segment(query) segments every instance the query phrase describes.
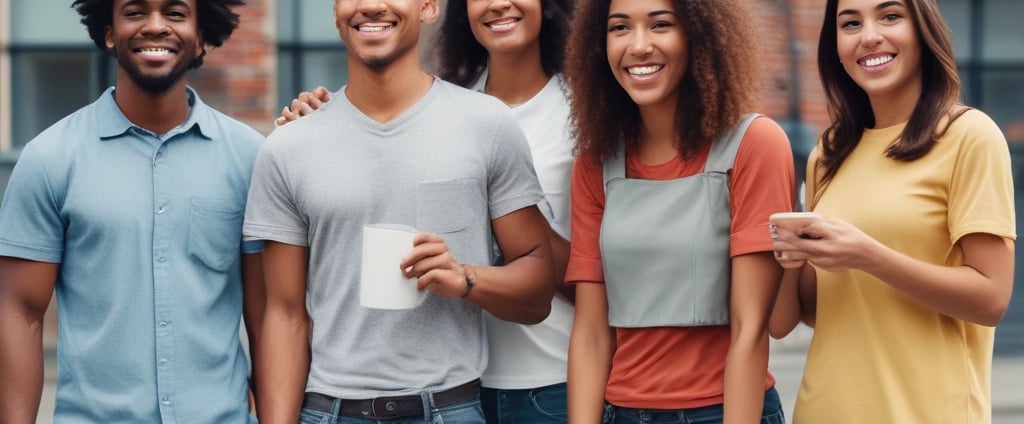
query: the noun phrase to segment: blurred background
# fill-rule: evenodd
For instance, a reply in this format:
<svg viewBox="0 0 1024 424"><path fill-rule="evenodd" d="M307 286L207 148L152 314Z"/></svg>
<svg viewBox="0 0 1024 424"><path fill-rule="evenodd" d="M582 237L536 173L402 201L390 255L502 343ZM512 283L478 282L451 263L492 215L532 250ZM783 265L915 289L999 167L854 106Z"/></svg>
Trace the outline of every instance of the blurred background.
<svg viewBox="0 0 1024 424"><path fill-rule="evenodd" d="M242 23L225 46L210 52L203 67L189 74L190 83L207 103L266 134L273 129L273 120L298 92L322 85L336 91L347 81L346 51L334 27L330 0L247 0L248 5L238 9ZM94 46L68 0L0 0L0 195L22 147L40 131L93 100L114 81L115 61ZM963 84L962 101L989 114L1004 131L1013 160L1014 180L1024 159L1024 41L1024 2L1017 0L937 0L952 30L955 52ZM816 69L816 49L824 5L821 0L747 0L757 15L761 44L750 48L759 48L765 74L760 111L784 125L791 141L798 176L802 179L806 157L828 119ZM1024 422L1024 324L1024 272L1017 272L1014 294L1008 314L997 329L993 397L996 422ZM803 328L773 345L772 370L777 374L786 405L791 408L802 367L803 352L812 330ZM55 307L50 307L45 332L46 353L52 360L56 343ZM53 361L48 361L48 386L40 412L41 422L52 415ZM421 45L425 67L433 69L432 26L423 27L427 34ZM1018 183L1016 201L1019 229L1024 208L1024 184Z"/></svg>

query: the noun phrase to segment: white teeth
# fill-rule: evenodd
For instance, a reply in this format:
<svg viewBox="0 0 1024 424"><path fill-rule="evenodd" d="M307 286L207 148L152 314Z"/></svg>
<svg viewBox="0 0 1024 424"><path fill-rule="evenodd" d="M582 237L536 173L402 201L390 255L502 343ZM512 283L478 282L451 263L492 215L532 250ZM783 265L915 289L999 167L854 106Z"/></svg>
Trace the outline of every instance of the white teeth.
<svg viewBox="0 0 1024 424"><path fill-rule="evenodd" d="M370 23L366 24L358 25L358 30L362 32L380 32L388 29L392 27L392 24L388 23Z"/></svg>
<svg viewBox="0 0 1024 424"><path fill-rule="evenodd" d="M650 66L646 66L630 67L626 69L632 75L648 75L656 72L662 69L664 67L660 65L654 65Z"/></svg>
<svg viewBox="0 0 1024 424"><path fill-rule="evenodd" d="M148 56L161 56L170 53L170 51L166 49L158 48L142 48L139 52L140 54Z"/></svg>
<svg viewBox="0 0 1024 424"><path fill-rule="evenodd" d="M869 67L873 67L882 65L890 62L895 58L891 55L884 55L886 56L881 56L868 59L864 61L864 64Z"/></svg>
<svg viewBox="0 0 1024 424"><path fill-rule="evenodd" d="M516 25L517 21L506 21L508 22L493 23L488 26L492 29L500 31L510 29Z"/></svg>

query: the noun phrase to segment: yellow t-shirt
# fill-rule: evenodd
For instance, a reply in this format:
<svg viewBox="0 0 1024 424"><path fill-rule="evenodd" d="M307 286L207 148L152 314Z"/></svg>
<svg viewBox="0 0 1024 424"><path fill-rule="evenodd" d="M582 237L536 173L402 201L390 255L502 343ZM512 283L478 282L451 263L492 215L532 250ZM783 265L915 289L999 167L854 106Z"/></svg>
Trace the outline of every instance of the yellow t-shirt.
<svg viewBox="0 0 1024 424"><path fill-rule="evenodd" d="M828 272L817 270L817 301L816 324L794 413L794 423L902 423L989 423L991 419L990 379L994 329L945 316L921 305L880 280L861 271ZM859 143L824 190L814 210L826 216L843 218L888 247L923 261L950 266L962 265L962 252L955 242L968 233L988 233L1015 240L1013 192L1008 146L998 127L983 112L972 110L959 117L927 155L909 163L885 157L885 150L900 133L905 125L866 131ZM817 148L810 158L808 176L820 155Z"/></svg>

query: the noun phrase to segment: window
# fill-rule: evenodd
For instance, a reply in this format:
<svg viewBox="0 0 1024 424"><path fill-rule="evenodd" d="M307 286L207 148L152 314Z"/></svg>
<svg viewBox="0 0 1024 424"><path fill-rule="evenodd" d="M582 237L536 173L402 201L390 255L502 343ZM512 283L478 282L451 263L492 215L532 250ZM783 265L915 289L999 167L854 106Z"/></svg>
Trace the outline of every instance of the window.
<svg viewBox="0 0 1024 424"><path fill-rule="evenodd" d="M8 128L0 128L0 150L18 149L40 132L66 115L91 102L113 79L111 60L94 46L78 16L67 0L44 0L20 1L0 0L8 4L0 9L10 12L2 14L10 30L8 43L2 43L2 52L9 67L9 98L3 103L10 110L0 110L0 113L9 114Z"/></svg>
<svg viewBox="0 0 1024 424"><path fill-rule="evenodd" d="M1018 82L1024 81L1024 44L1018 41L1024 39L1024 28L1017 21L1020 16L1024 16L1024 2L1017 0L939 0L941 10L953 33L954 47L963 85L962 98L966 104L983 110L999 124L1011 146L1018 144L1024 145L1024 86Z"/></svg>
<svg viewBox="0 0 1024 424"><path fill-rule="evenodd" d="M322 85L333 91L340 89L348 81L346 51L334 25L333 12L331 2L297 1L277 1L278 42L278 110L289 103L298 93Z"/></svg>

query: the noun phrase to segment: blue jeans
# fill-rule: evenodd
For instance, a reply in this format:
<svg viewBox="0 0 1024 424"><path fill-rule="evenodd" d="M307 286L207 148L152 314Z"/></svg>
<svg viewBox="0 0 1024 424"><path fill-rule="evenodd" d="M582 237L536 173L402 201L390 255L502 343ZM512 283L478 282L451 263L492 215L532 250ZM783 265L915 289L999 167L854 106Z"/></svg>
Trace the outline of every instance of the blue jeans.
<svg viewBox="0 0 1024 424"><path fill-rule="evenodd" d="M382 420L366 419L343 416L306 409L301 410L299 424L375 424L379 423L396 424L484 424L485 422L480 404L479 396L475 398L442 407L431 407L428 417L409 417L390 420Z"/></svg>
<svg viewBox="0 0 1024 424"><path fill-rule="evenodd" d="M602 423L607 424L698 424L722 423L724 414L723 405L719 404L710 406L678 410L656 410L625 408L606 404ZM785 420L783 411L778 393L774 387L765 393L765 397L762 418L760 422L764 424L784 424Z"/></svg>
<svg viewBox="0 0 1024 424"><path fill-rule="evenodd" d="M567 388L565 382L538 388L513 390L482 388L481 393L481 401L486 419L488 424L530 424L567 423Z"/></svg>

